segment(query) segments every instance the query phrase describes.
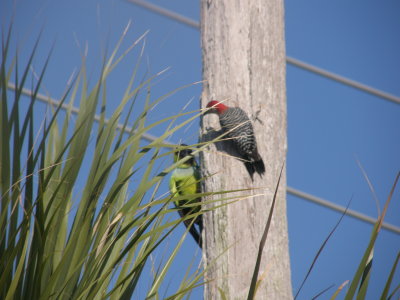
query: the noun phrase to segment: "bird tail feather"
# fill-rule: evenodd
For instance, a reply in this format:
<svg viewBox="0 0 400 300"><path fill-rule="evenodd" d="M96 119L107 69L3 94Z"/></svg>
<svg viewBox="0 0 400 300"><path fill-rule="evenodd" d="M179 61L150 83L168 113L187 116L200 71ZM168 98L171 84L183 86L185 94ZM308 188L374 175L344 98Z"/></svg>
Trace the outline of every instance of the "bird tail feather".
<svg viewBox="0 0 400 300"><path fill-rule="evenodd" d="M195 225L190 223L193 221L190 219L186 220L184 220L184 225L187 227L189 227L189 232L192 236L193 238L200 248L202 248L202 241L201 230L199 233L197 230L194 226Z"/></svg>
<svg viewBox="0 0 400 300"><path fill-rule="evenodd" d="M263 161L259 153L256 153L251 156L251 159L249 159L245 162L245 166L253 182L253 179L254 173L258 173L261 177L264 175L265 171L265 166Z"/></svg>
<svg viewBox="0 0 400 300"><path fill-rule="evenodd" d="M265 167L264 163L262 159L259 160L254 162L253 161L253 165L254 167L256 172L261 176L265 173Z"/></svg>

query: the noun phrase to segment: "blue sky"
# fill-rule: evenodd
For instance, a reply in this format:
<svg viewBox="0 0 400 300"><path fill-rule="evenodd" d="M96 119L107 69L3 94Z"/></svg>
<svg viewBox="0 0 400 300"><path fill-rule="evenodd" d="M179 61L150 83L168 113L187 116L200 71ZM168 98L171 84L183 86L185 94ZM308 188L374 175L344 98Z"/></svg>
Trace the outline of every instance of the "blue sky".
<svg viewBox="0 0 400 300"><path fill-rule="evenodd" d="M287 163L288 185L345 206L352 197L351 208L371 216L377 217L376 204L356 161L358 159L367 172L382 206L388 195L396 174L400 170L399 145L400 106L287 64L288 140L289 147ZM79 68L82 53L88 52L88 74L95 79L103 53L112 48L130 20L131 26L126 38L126 47L149 29L146 39L144 71L155 73L171 67L153 86L152 94L155 98L181 86L201 80L201 53L199 32L121 0L103 1L92 0L50 1L19 1L1 0L0 11L3 29L14 10L14 33L22 58L27 56L39 32L43 30L41 41L35 65L41 66L52 44L54 49L42 92L56 98L61 97L71 73ZM338 1L332 2L287 0L285 6L286 51L288 55L395 95L400 95L400 17L400 3L396 1ZM367 244L372 226L346 216L320 258L299 299L308 299L332 283L338 285L352 277L363 251ZM317 250L339 218L339 214L288 194L288 218L293 287L296 292ZM368 299L377 299L399 248L400 236L384 230L376 243L374 267ZM195 85L181 91L159 105L150 117L153 121L176 113L191 100L188 110L198 109L202 85ZM111 111L124 90L140 49L138 47L118 69L108 84ZM199 3L195 1L171 0L152 2L199 21ZM192 240L187 240L182 250L182 260L176 264L170 279L180 278L179 269L196 255L196 261L200 256ZM400 193L396 191L385 221L399 226ZM174 141L182 140L188 144L197 142L198 123L194 122L189 128L173 137ZM157 135L163 133L161 128L150 133ZM201 291L197 291L192 298L201 297ZM396 284L400 278L397 271ZM176 242L172 236L170 243Z"/></svg>

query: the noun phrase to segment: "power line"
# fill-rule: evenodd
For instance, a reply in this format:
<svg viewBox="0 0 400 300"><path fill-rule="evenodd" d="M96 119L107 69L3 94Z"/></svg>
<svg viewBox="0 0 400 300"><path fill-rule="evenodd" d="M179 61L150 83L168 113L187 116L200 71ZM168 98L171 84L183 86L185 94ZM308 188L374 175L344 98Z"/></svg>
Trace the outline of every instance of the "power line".
<svg viewBox="0 0 400 300"><path fill-rule="evenodd" d="M346 215L347 215L365 222L372 224L376 223L377 219L351 209L347 209L347 212L345 207L326 200L307 193L301 191L291 187L287 187L287 193L300 198L305 199L309 201L336 211L343 213L346 211ZM390 231L400 234L400 228L388 223L383 223L382 227Z"/></svg>
<svg viewBox="0 0 400 300"><path fill-rule="evenodd" d="M395 103L400 104L400 97L396 96L374 88L356 81L334 73L310 64L294 58L287 56L286 58L286 62L297 67L319 75L330 79L346 85L381 98ZM200 29L200 23L195 20L186 17L169 10L142 0L125 0L134 4L144 8L155 13L176 21L185 25L189 26L198 30Z"/></svg>
<svg viewBox="0 0 400 300"><path fill-rule="evenodd" d="M339 212L344 213L346 209L345 207L338 205L329 201L315 196L287 186L287 193L303 199L317 204L325 207ZM377 219L371 217L353 210L348 209L346 214L349 216L374 225ZM36 98L40 101L50 105L59 106L61 102L52 98L39 93L37 93ZM395 233L400 234L400 228L388 223L383 223L382 226L384 228ZM145 133L141 135L145 140L150 141L154 141L159 137L149 134ZM126 133L131 133L132 129L131 127L124 127L120 124L118 124L118 129L122 130L123 128ZM23 88L21 92L25 95L31 97L33 94L31 90ZM15 91L17 87L12 83L8 83L8 89ZM74 114L78 114L80 109L72 106L71 111ZM71 108L67 105L62 103L62 109L67 110ZM95 115L95 121L100 121L100 115ZM164 143L173 144L168 142ZM104 121L108 123L108 120Z"/></svg>
<svg viewBox="0 0 400 300"><path fill-rule="evenodd" d="M193 28L198 29L200 28L200 24L196 21L174 12L170 10L168 10L156 5L145 1L137 0L127 0L127 1L142 7L148 10L164 16L168 18L172 19L178 22L186 25Z"/></svg>
<svg viewBox="0 0 400 300"><path fill-rule="evenodd" d="M46 103L58 107L61 103L61 102L45 95L38 93L37 92L36 99ZM143 133L142 138L146 140L151 142L158 138L158 137L155 136L147 133ZM29 97L33 96L33 94L31 90L24 88L23 87L22 92L22 93ZM16 86L12 83L8 83L8 89L16 91ZM75 107L71 107L71 111L74 115L79 113L79 109ZM61 106L63 110L68 110L70 109L69 105L63 104ZM131 132L132 128L128 126L125 127L125 132ZM100 115L95 115L94 119L98 122L100 121ZM124 127L120 124L118 124L117 127L120 130ZM108 123L108 119L106 119L104 123ZM168 140L163 143L169 144Z"/></svg>
<svg viewBox="0 0 400 300"><path fill-rule="evenodd" d="M334 73L318 67L312 65L291 57L287 56L286 58L286 62L300 68L322 76L344 84L363 91L378 97L391 101L395 103L400 104L400 97L399 97L371 87L340 75Z"/></svg>

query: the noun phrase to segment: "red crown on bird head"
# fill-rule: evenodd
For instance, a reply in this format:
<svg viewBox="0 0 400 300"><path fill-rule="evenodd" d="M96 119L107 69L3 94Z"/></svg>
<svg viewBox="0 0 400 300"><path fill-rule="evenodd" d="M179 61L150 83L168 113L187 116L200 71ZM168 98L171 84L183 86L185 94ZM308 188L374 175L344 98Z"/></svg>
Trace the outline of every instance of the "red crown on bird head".
<svg viewBox="0 0 400 300"><path fill-rule="evenodd" d="M215 100L211 100L207 105L206 108L210 108L210 110L208 110L208 113L216 113L220 114L225 111L228 107L220 102Z"/></svg>

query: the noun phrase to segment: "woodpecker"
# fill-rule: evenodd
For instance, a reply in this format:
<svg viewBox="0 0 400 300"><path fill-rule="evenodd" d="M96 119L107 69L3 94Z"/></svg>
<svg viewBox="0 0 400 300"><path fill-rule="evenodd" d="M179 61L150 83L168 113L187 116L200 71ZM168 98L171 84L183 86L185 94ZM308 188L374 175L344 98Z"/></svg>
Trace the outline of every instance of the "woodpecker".
<svg viewBox="0 0 400 300"><path fill-rule="evenodd" d="M188 199L178 200L174 201L175 206L178 210L179 214L182 218L188 215L199 212L201 209L201 203L197 206L187 206L187 205L201 202L201 198L192 198L197 193L201 193L200 182L200 172L199 167L190 149L181 149L177 148L174 154L174 162L177 162L190 155L190 158L176 167L172 173L169 183L170 192L172 196L188 196ZM191 226L193 219L188 219L183 221L185 226L189 228L190 233L201 249L202 243L201 234L203 226L201 214L195 218L193 225ZM199 227L199 231L194 227L195 223ZM188 146L183 144L180 146Z"/></svg>
<svg viewBox="0 0 400 300"><path fill-rule="evenodd" d="M208 111L204 114L214 113L218 115L221 128L227 133L227 137L231 138L237 152L244 161L245 166L252 180L255 172L257 172L261 177L265 172L265 166L263 161L257 150L257 145L252 123L246 113L240 107L229 107L217 101L213 100L207 104Z"/></svg>

